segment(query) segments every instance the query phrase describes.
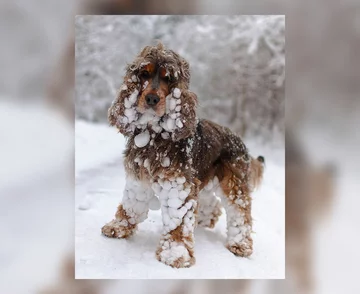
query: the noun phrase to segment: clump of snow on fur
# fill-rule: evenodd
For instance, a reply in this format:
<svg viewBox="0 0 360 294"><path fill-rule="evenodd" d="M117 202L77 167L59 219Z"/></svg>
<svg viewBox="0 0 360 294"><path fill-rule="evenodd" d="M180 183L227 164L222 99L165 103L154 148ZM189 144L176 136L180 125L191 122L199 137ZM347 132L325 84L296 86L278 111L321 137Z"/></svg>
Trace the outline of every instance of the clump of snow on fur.
<svg viewBox="0 0 360 294"><path fill-rule="evenodd" d="M159 210L160 208L160 203L159 199L155 196L149 201L149 209L154 210Z"/></svg>
<svg viewBox="0 0 360 294"><path fill-rule="evenodd" d="M245 212L239 209L238 205L234 204L222 191L221 187L216 187L216 193L221 199L223 205L226 210L227 218L227 226L228 230L227 239L227 244L231 246L237 245L241 245L251 234L251 225L245 223ZM240 199L241 193L236 196Z"/></svg>
<svg viewBox="0 0 360 294"><path fill-rule="evenodd" d="M118 118L118 123L128 125L127 131L133 132L137 129L144 130L149 127L156 133L160 133L166 131L162 138L167 139L166 133L173 133L178 129L183 128L184 124L181 114L181 92L179 88L175 88L166 98L166 105L165 114L162 118L158 116L153 109L146 110L145 113L139 113L136 104L139 94L139 89L135 89L129 96L124 99L124 104L125 108L124 115ZM138 79L134 74L128 82L138 82ZM121 91L127 90L127 86L125 84L121 87ZM148 81L146 81L143 86L143 91L148 85ZM155 141L151 141L149 145L153 145ZM168 136L174 138L174 134Z"/></svg>
<svg viewBox="0 0 360 294"><path fill-rule="evenodd" d="M133 75L131 79L132 79L133 82L138 82L138 77L137 79L136 75Z"/></svg>
<svg viewBox="0 0 360 294"><path fill-rule="evenodd" d="M214 218L214 212L218 212L221 211L221 204L219 200L214 193L218 186L219 182L217 177L215 177L209 181L207 185L200 191L199 196L199 201L198 222L204 227L209 227L211 224L211 222Z"/></svg>
<svg viewBox="0 0 360 294"><path fill-rule="evenodd" d="M180 98L181 94L181 93L180 89L176 88L173 90L173 97L178 98Z"/></svg>
<svg viewBox="0 0 360 294"><path fill-rule="evenodd" d="M145 81L143 86L143 90L145 90L147 87L149 83L148 81Z"/></svg>
<svg viewBox="0 0 360 294"><path fill-rule="evenodd" d="M129 220L128 220L130 224L136 224L141 222L145 220L147 216L149 207L149 202L153 199L154 195L153 191L145 187L139 182L128 177L126 184L124 192L122 201L123 207L126 211L127 216L129 216Z"/></svg>
<svg viewBox="0 0 360 294"><path fill-rule="evenodd" d="M179 177L168 180L160 179L152 184L152 188L157 196L158 194L161 205L164 228L163 229L165 234L175 229L184 221L183 231L184 235L192 234L195 224L195 218L193 214L196 204L195 200L192 199L186 202L185 201L191 190L189 184L186 185L186 181L185 177Z"/></svg>
<svg viewBox="0 0 360 294"><path fill-rule="evenodd" d="M160 260L166 264L170 265L175 264L173 263L181 258L184 260L184 266L186 266L190 264L190 260L191 258L187 249L184 244L172 241L164 241L162 245L162 250L160 254Z"/></svg>
<svg viewBox="0 0 360 294"><path fill-rule="evenodd" d="M145 147L149 142L150 140L150 135L148 130L145 130L145 131L141 133L136 136L135 135L134 141L135 145L139 148Z"/></svg>
<svg viewBox="0 0 360 294"><path fill-rule="evenodd" d="M136 101L139 93L139 92L136 88L135 91L130 95L129 100L133 105Z"/></svg>
<svg viewBox="0 0 360 294"><path fill-rule="evenodd" d="M162 138L166 140L167 138L168 140L170 136L168 132L162 132L161 134Z"/></svg>
<svg viewBox="0 0 360 294"><path fill-rule="evenodd" d="M189 138L187 142L186 148L186 152L188 156L190 156L192 152L193 148L194 138Z"/></svg>
<svg viewBox="0 0 360 294"><path fill-rule="evenodd" d="M181 108L181 99L177 99L180 98L181 92L178 88L175 88L172 94L169 94L166 98L166 115L160 125L164 130L170 133L173 133L177 128L181 128L183 127L183 123L181 120L181 112L180 114Z"/></svg>
<svg viewBox="0 0 360 294"><path fill-rule="evenodd" d="M140 157L136 157L134 161L136 163L140 166L142 165L143 161Z"/></svg>
<svg viewBox="0 0 360 294"><path fill-rule="evenodd" d="M183 126L183 124L180 118L177 118L176 121L176 125L180 128L184 127Z"/></svg>
<svg viewBox="0 0 360 294"><path fill-rule="evenodd" d="M170 158L168 157L164 157L161 162L161 166L165 167L169 167L170 165Z"/></svg>

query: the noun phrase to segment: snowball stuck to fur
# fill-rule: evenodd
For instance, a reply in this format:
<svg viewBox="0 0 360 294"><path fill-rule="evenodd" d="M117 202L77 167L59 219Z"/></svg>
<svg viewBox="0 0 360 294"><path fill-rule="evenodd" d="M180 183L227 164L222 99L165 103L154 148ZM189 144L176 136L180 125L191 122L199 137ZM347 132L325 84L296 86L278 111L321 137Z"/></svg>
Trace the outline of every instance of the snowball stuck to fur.
<svg viewBox="0 0 360 294"><path fill-rule="evenodd" d="M175 88L173 92L173 97L178 98L180 98L181 93L180 89L176 88Z"/></svg>
<svg viewBox="0 0 360 294"><path fill-rule="evenodd" d="M162 189L160 185L156 182L155 181L152 185L152 189L153 189L156 195L159 195Z"/></svg>
<svg viewBox="0 0 360 294"><path fill-rule="evenodd" d="M150 139L150 135L148 130L145 130L145 131L141 133L136 136L135 135L134 141L136 146L140 148L144 147L149 143Z"/></svg>
<svg viewBox="0 0 360 294"><path fill-rule="evenodd" d="M133 105L136 101L139 93L139 92L136 88L133 93L130 95L129 100Z"/></svg>
<svg viewBox="0 0 360 294"><path fill-rule="evenodd" d="M174 120L170 118L167 120L167 129L168 127L169 131L173 131L175 127L175 120Z"/></svg>
<svg viewBox="0 0 360 294"><path fill-rule="evenodd" d="M168 157L164 157L161 162L161 164L163 167L167 167L170 166L170 158Z"/></svg>
<svg viewBox="0 0 360 294"><path fill-rule="evenodd" d="M147 87L149 83L148 81L145 81L143 86L143 90L145 90Z"/></svg>
<svg viewBox="0 0 360 294"><path fill-rule="evenodd" d="M170 99L169 102L169 108L170 110L174 110L176 107L176 103L175 99Z"/></svg>
<svg viewBox="0 0 360 294"><path fill-rule="evenodd" d="M176 208L176 209L180 207L183 203L183 201L182 201L178 198L170 198L168 201L168 206L172 208Z"/></svg>
<svg viewBox="0 0 360 294"><path fill-rule="evenodd" d="M177 183L182 184L184 184L186 180L185 177L179 177L176 179Z"/></svg>
<svg viewBox="0 0 360 294"><path fill-rule="evenodd" d="M176 125L180 128L184 127L183 126L183 124L180 119L180 118L177 118L176 121Z"/></svg>
<svg viewBox="0 0 360 294"><path fill-rule="evenodd" d="M149 209L154 210L159 210L160 208L160 202L158 198L154 196L150 201L149 204Z"/></svg>
<svg viewBox="0 0 360 294"><path fill-rule="evenodd" d="M129 100L128 98L125 98L124 102L125 108L129 108L133 105L132 104Z"/></svg>
<svg viewBox="0 0 360 294"><path fill-rule="evenodd" d="M168 140L170 136L168 132L165 132L161 133L162 138L166 140L167 138Z"/></svg>

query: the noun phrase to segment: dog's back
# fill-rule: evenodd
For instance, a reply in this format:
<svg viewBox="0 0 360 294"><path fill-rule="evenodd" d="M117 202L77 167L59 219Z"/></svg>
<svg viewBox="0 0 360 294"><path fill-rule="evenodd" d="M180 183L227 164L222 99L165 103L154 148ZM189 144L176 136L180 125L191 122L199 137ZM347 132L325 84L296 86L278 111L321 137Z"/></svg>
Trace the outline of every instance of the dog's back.
<svg viewBox="0 0 360 294"><path fill-rule="evenodd" d="M233 173L237 173L241 171L237 168L237 164L240 161L247 165L250 165L250 169L255 171L256 179L260 179L262 174L263 164L264 159L260 156L258 160L251 157L245 145L239 136L235 134L228 128L217 124L211 121L204 119L200 119L196 131L194 138L193 155L193 165L195 169L195 177L205 183L212 177L216 175L220 181L224 173L224 169L230 169ZM254 185L258 185L258 180L254 181Z"/></svg>

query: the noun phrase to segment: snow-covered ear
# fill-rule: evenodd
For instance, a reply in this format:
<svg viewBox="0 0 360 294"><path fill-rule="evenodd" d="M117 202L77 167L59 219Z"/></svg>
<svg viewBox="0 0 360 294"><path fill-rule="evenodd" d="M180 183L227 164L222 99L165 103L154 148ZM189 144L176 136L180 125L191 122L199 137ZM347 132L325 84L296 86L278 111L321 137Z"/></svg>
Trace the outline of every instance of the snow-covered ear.
<svg viewBox="0 0 360 294"><path fill-rule="evenodd" d="M138 113L134 106L136 103L139 93L140 84L138 79L136 75L129 76L129 75L124 78L124 84L120 88L119 92L108 111L108 120L111 126L116 126L119 131L126 136L130 136L133 132L131 124L134 121L138 119Z"/></svg>
<svg viewBox="0 0 360 294"><path fill-rule="evenodd" d="M188 90L183 90L182 92L176 87L174 91L174 97L175 95L179 96L178 100L180 101L177 106L176 105L179 114L176 120L176 127L172 135L172 140L176 141L187 138L191 136L195 133L197 122L196 112L197 102L197 96L192 92Z"/></svg>

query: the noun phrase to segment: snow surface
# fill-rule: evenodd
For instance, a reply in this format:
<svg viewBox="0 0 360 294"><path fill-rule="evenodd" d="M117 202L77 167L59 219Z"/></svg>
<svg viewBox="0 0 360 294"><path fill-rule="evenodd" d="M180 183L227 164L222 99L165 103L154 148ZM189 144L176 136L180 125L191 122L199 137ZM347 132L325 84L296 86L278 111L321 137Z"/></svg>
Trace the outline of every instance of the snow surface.
<svg viewBox="0 0 360 294"><path fill-rule="evenodd" d="M125 173L122 160L122 152L125 146L125 138L114 129L106 125L97 125L76 121L76 187L75 210L76 226L75 230L76 264L76 278L85 279L156 279L167 278L178 279L189 278L193 279L200 278L284 278L285 265L284 210L285 180L284 153L283 149L273 149L254 142L246 142L254 156L265 155L266 165L263 186L253 194L253 226L254 252L250 258L241 258L235 256L225 248L226 234L226 217L224 211L214 229L206 229L198 227L195 231L195 250L196 264L190 268L175 269L165 265L156 260L155 251L159 243L162 229L162 218L160 210L154 211L150 210L148 219L141 223L136 234L127 240L105 238L101 233L101 227L114 218L115 211L122 198L125 185Z"/></svg>

